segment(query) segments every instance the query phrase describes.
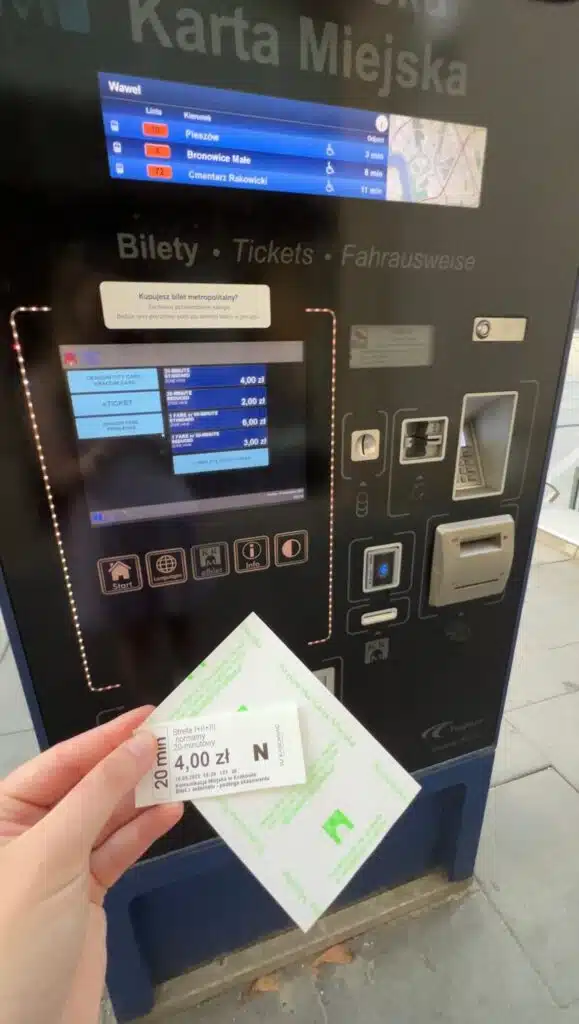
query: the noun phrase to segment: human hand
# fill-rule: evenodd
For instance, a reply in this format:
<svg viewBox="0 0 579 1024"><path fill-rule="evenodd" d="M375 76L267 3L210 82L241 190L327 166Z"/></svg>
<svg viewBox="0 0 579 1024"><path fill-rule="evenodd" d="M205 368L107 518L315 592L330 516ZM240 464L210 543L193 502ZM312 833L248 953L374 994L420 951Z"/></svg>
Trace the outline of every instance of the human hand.
<svg viewBox="0 0 579 1024"><path fill-rule="evenodd" d="M154 841L175 825L183 814L183 804L168 804L136 811L133 792L137 783L154 764L157 741L147 732L133 733L154 709L141 707L105 725L53 747L0 781L0 1019L10 1024L96 1024L103 989L106 960L106 921L102 903L107 890Z"/></svg>

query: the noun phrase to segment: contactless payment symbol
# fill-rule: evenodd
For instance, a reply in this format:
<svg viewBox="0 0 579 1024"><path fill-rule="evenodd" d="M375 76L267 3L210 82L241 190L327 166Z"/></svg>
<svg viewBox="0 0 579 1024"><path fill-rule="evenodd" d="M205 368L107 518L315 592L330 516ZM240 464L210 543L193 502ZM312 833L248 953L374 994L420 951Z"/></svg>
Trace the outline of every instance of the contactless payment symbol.
<svg viewBox="0 0 579 1024"><path fill-rule="evenodd" d="M274 554L276 566L280 567L290 565L303 564L308 560L309 548L309 540L307 531L301 530L280 534L276 534L274 540Z"/></svg>
<svg viewBox="0 0 579 1024"><path fill-rule="evenodd" d="M257 537L237 539L234 543L234 557L235 569L237 573L243 573L263 570L268 568L270 563L269 546L269 539L266 535Z"/></svg>
<svg viewBox="0 0 579 1024"><path fill-rule="evenodd" d="M107 596L139 590L143 588L143 581L139 557L134 554L129 555L115 556L99 559L97 563L97 569L102 593Z"/></svg>
<svg viewBox="0 0 579 1024"><path fill-rule="evenodd" d="M196 580L204 580L220 576L228 575L230 571L228 543L222 542L217 542L194 546L191 551L192 557L193 575Z"/></svg>
<svg viewBox="0 0 579 1024"><path fill-rule="evenodd" d="M161 587L179 584L186 582L188 578L185 551L181 547L150 552L146 553L146 564L148 580L151 587Z"/></svg>

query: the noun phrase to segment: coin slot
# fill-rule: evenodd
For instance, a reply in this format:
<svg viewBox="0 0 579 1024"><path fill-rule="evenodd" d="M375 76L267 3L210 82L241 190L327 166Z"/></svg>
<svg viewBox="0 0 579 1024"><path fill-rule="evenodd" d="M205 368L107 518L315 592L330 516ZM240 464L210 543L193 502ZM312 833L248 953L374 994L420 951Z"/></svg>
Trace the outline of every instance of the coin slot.
<svg viewBox="0 0 579 1024"><path fill-rule="evenodd" d="M374 461L378 459L380 454L380 429L353 430L351 437L351 451L350 455L353 462Z"/></svg>

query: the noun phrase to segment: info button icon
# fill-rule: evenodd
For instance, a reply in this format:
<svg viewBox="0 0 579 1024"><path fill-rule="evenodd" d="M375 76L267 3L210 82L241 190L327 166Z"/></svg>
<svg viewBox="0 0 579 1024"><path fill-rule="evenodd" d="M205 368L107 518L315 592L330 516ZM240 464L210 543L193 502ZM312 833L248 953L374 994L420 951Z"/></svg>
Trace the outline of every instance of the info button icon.
<svg viewBox="0 0 579 1024"><path fill-rule="evenodd" d="M234 546L234 553L235 569L237 573L242 573L258 571L267 569L270 565L269 544L269 539L266 535L257 537L243 538L235 541Z"/></svg>

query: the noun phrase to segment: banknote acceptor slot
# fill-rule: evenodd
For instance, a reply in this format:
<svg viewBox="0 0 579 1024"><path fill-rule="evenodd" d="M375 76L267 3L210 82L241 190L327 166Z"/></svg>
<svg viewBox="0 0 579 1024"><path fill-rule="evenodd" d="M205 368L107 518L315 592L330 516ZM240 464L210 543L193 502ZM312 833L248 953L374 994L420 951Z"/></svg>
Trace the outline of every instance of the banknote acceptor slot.
<svg viewBox="0 0 579 1024"><path fill-rule="evenodd" d="M430 591L430 603L436 607L474 600L480 598L500 594L504 591L511 570L514 552L515 523L512 517L506 514L497 516L452 523L443 523L437 527L435 536Z"/></svg>
<svg viewBox="0 0 579 1024"><path fill-rule="evenodd" d="M464 396L454 478L453 500L461 500L480 498L502 494L504 490L518 399L517 392L468 394Z"/></svg>

